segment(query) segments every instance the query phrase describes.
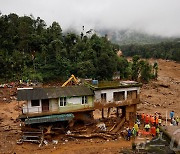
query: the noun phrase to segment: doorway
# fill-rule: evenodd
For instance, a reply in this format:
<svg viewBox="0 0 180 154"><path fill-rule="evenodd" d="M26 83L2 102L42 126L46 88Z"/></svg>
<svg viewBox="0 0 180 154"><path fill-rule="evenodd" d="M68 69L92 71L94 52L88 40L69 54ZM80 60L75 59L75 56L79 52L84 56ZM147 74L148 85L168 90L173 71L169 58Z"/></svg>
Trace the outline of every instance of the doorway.
<svg viewBox="0 0 180 154"><path fill-rule="evenodd" d="M48 112L49 110L49 99L43 99L42 102L42 112Z"/></svg>

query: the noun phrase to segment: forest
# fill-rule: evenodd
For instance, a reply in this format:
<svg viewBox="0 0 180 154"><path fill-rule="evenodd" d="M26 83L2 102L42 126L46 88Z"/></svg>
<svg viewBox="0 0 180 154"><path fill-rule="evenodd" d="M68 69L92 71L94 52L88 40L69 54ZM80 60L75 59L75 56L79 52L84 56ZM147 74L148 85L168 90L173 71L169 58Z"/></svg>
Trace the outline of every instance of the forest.
<svg viewBox="0 0 180 154"><path fill-rule="evenodd" d="M141 55L142 58L151 58L160 59L158 58L172 60L176 61L180 61L180 39L176 39L174 40L168 41L155 44L136 44L123 45L122 44L121 49L126 57L127 56Z"/></svg>
<svg viewBox="0 0 180 154"><path fill-rule="evenodd" d="M19 16L16 14L12 13L8 15L0 14L0 78L1 82L6 81L31 80L44 82L54 80L66 80L71 74L83 78L89 78L101 80L111 80L115 72L119 72L121 79L132 79L147 82L152 78L157 78L157 74L158 66L155 62L152 66L146 61L140 59L140 56L134 56L132 62L128 62L124 56L118 57L116 53L120 49L119 45L113 43L108 40L106 36L99 36L94 33L87 33L83 31L79 34L71 32L63 32L58 22L54 22L49 26L47 26L44 20L39 17L35 18L32 15L28 16ZM126 51L130 49L123 47Z"/></svg>

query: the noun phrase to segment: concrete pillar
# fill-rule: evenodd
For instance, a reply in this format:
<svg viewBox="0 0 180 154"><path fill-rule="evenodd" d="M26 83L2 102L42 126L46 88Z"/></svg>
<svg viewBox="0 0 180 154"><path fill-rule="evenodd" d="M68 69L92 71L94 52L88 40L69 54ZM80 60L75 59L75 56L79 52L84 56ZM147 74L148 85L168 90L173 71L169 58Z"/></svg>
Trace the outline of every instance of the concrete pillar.
<svg viewBox="0 0 180 154"><path fill-rule="evenodd" d="M127 100L127 89L125 92L125 100Z"/></svg>

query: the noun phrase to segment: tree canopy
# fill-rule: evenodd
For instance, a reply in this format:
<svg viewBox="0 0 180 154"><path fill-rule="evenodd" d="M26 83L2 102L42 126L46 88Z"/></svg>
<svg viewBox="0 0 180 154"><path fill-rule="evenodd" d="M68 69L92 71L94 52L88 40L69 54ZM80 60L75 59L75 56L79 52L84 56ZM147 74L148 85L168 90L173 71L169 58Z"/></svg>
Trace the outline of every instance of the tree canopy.
<svg viewBox="0 0 180 154"><path fill-rule="evenodd" d="M119 48L119 46L110 42L106 36L102 37L95 34L88 35L90 34L63 33L61 27L58 22L53 22L50 26L46 26L45 21L39 17L35 18L32 16L23 16L21 17L13 13L8 15L0 15L0 72L1 72L0 76L1 80L6 80L6 81L23 79L24 80L30 79L31 80L46 81L58 79L62 80L68 78L72 74L79 77L86 78L90 78L102 80L110 80L115 72L119 71L121 78L138 80L139 76L143 76L147 73L152 73L147 71L149 66L149 64L145 62L140 65L139 59L133 60L133 63L128 62L124 57L118 57L116 53ZM142 69L144 63L147 68ZM143 77L142 80L148 80ZM141 69L144 71L140 73Z"/></svg>
<svg viewBox="0 0 180 154"><path fill-rule="evenodd" d="M179 61L180 61L180 41L179 39L175 39L177 40L171 41L163 42L155 44L143 44L145 45L133 44L125 45L121 46L121 48L126 57L127 56L141 55L141 57L146 58L154 58L159 59L159 58L172 60Z"/></svg>

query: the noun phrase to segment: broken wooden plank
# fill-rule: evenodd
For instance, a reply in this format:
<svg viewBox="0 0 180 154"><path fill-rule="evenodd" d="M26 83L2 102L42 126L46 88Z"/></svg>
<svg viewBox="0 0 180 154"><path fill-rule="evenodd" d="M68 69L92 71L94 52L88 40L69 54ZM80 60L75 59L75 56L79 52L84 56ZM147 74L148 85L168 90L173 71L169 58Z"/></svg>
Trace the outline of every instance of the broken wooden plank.
<svg viewBox="0 0 180 154"><path fill-rule="evenodd" d="M82 135L78 134L66 134L66 136L78 138L92 138L97 137L102 138L106 140L109 138L113 138L111 139L115 138L111 135L100 133L94 133L92 134L86 134Z"/></svg>
<svg viewBox="0 0 180 154"><path fill-rule="evenodd" d="M114 133L115 133L119 131L119 130L123 125L125 121L125 117L123 118L122 118L121 122L118 124L116 128L111 131Z"/></svg>

